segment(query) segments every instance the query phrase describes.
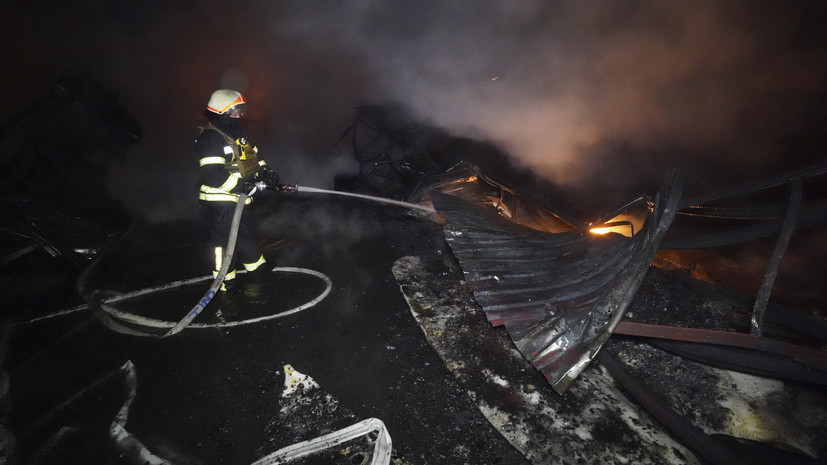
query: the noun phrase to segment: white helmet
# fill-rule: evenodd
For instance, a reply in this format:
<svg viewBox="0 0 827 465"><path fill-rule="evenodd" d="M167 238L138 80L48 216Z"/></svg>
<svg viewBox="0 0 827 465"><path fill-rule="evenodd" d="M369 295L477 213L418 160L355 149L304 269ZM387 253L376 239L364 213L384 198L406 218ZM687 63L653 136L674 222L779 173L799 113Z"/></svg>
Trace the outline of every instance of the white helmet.
<svg viewBox="0 0 827 465"><path fill-rule="evenodd" d="M236 91L228 89L219 89L212 94L206 108L210 112L220 115L226 114L234 118L238 118L244 115L247 101L243 95Z"/></svg>

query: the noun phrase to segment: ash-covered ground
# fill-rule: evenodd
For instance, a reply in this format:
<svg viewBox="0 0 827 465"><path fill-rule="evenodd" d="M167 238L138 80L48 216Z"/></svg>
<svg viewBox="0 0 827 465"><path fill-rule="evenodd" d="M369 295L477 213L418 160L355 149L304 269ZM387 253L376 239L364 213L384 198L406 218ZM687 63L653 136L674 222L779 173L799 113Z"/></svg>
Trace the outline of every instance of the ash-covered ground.
<svg viewBox="0 0 827 465"><path fill-rule="evenodd" d="M244 214L257 214L268 250L281 267L303 267L326 274L332 282L332 292L316 306L286 317L249 325L219 329L190 329L166 339L131 336L109 330L83 308L71 273L34 261L7 294L14 320L5 330L3 369L9 383L4 397L7 463L132 463L109 439L109 428L128 394L119 368L130 360L136 372L135 395L124 427L153 453L174 463L249 464L296 439L284 433L294 420L280 420L285 364L308 376L357 420L377 418L386 423L396 455L413 464L478 463L514 465L529 464L487 421L424 338L390 270L397 259L410 254L438 256L445 251L440 225L395 206L326 195L297 194L262 197ZM210 273L209 250L205 247L206 231L200 224L135 225L122 242L97 265L86 281L87 288L126 292ZM222 310L225 319L272 314L294 307L299 296L310 300L319 293L318 281L275 272L271 283L247 289L229 299L214 299L195 322L217 321L216 311ZM149 298L144 310L154 317L177 321L191 309L209 282ZM345 426L335 415L330 424L316 423L314 434ZM28 320L66 309L78 310L36 321ZM133 303L122 306L138 313Z"/></svg>

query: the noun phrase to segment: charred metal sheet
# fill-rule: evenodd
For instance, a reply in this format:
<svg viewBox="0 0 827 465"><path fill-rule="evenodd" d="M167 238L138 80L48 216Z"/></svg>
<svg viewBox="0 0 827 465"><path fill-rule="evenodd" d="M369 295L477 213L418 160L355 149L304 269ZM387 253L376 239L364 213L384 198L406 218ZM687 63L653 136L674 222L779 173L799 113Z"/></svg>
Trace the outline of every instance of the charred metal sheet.
<svg viewBox="0 0 827 465"><path fill-rule="evenodd" d="M800 210L794 219L790 219L793 228L797 230L827 221L827 201L824 197L824 182L827 177L827 161L810 167L776 175L759 181L733 186L724 190L690 198L682 202L678 212L680 220L662 243L662 249L692 249L720 247L742 243L777 235L783 230L785 217L790 209L789 201L786 205L777 203L777 199L786 197L783 189L792 183L800 183L803 195L800 201ZM690 234L672 234L683 223L693 224Z"/></svg>
<svg viewBox="0 0 827 465"><path fill-rule="evenodd" d="M697 342L735 347L747 348L790 357L800 361L813 369L827 372L827 355L824 351L764 337L757 337L747 334L728 331L720 331L705 329L656 325L623 321L616 326L615 332L619 334L659 338L691 342Z"/></svg>
<svg viewBox="0 0 827 465"><path fill-rule="evenodd" d="M794 358L769 352L744 348L710 344L659 339L646 339L651 345L683 358L710 366L738 372L781 382L791 382L791 384L808 385L823 389L827 386L827 372L811 368L806 364Z"/></svg>
<svg viewBox="0 0 827 465"><path fill-rule="evenodd" d="M739 244L776 235L782 230L783 221L771 215L776 211L775 206L771 206L764 210L756 209L752 217L744 218L750 220L760 219L759 211L764 211L769 218L763 221L736 228L732 228L720 231L711 231L689 236L667 237L662 244L662 249L671 250L713 248ZM802 206L794 226L796 230L827 222L827 201L814 201ZM724 211L714 218L739 219L732 216L726 216ZM703 218L712 218L711 213L707 213ZM688 210L691 215L695 210Z"/></svg>
<svg viewBox="0 0 827 465"><path fill-rule="evenodd" d="M803 196L801 179L793 179L790 184L791 189L788 209L771 257L755 302L751 323L751 335L756 336L761 336L765 312L781 261L791 238Z"/></svg>
<svg viewBox="0 0 827 465"><path fill-rule="evenodd" d="M636 293L663 236L674 218L681 191L680 175L675 171L668 178L663 199L657 196L652 209L642 228L631 238L616 234L594 236L582 230L554 234L529 228L506 219L494 209L440 193L432 193L433 205L448 219L443 233L461 265L467 282L492 324L503 324L519 350L547 379L558 393L563 393L577 376L594 358Z"/></svg>
<svg viewBox="0 0 827 465"><path fill-rule="evenodd" d="M685 198L681 203L681 210L695 206L702 205L706 205L723 199L736 197L751 193L753 193L788 184L791 179L807 179L812 178L819 182L819 177L827 175L827 161L823 161L815 165L765 178L755 182L735 185L723 191L713 192L707 194Z"/></svg>
<svg viewBox="0 0 827 465"><path fill-rule="evenodd" d="M465 160L443 171L431 173L422 178L419 187L410 195L410 202L428 203L433 192L449 193L453 196L463 199L473 204L490 206L493 211L513 222L537 230L554 233L571 231L575 229L573 221L547 209L483 173L477 166Z"/></svg>
<svg viewBox="0 0 827 465"><path fill-rule="evenodd" d="M778 340L730 331L721 331L705 329L656 325L623 321L616 326L614 333L632 336L637 336L667 341L665 344L656 344L671 352L680 354L694 360L758 375L822 385L827 385L827 352Z"/></svg>

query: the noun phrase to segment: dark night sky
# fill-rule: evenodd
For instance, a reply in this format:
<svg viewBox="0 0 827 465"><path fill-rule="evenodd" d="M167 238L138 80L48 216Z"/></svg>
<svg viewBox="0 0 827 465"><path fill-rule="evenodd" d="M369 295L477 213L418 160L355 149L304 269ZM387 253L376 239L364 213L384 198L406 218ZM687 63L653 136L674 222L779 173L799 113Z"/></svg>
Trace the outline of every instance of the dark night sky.
<svg viewBox="0 0 827 465"><path fill-rule="evenodd" d="M827 134L827 36L827 3L820 1L578 1L432 0L401 2L343 1L154 1L136 2L7 0L0 5L0 25L6 37L0 46L3 59L2 122L44 96L59 75L87 71L118 92L123 104L144 125L144 142L130 151L127 161L111 167L112 194L149 220L164 220L187 214L193 205L196 168L190 149L207 97L216 87L236 87L251 100L250 128L267 160L280 170L285 181L330 189L334 175L354 169L348 155L332 153L334 142L353 118L353 105L397 101L410 106L420 117L459 134L496 140L516 160L573 192L594 188L623 195L644 186L657 186L670 166L684 169L690 190L701 192L731 182L807 165L823 158Z"/></svg>

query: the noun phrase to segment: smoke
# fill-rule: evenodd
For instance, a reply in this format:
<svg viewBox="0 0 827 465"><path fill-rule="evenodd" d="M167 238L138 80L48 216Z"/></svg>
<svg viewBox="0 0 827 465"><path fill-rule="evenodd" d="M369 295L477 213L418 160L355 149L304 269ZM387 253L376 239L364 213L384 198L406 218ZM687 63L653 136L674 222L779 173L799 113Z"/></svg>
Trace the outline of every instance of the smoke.
<svg viewBox="0 0 827 465"><path fill-rule="evenodd" d="M666 169L680 166L700 189L734 181L733 175L761 175L783 167L793 157L808 159L806 154L791 154L785 144L815 124L809 136L823 133L827 67L825 41L818 24L827 11L820 3L606 1L572 2L419 2L403 13L365 1L323 24L323 28L366 56L371 75L387 97L409 104L421 116L462 134L493 139L507 149L516 161L571 189L585 184L630 188L661 180ZM315 28L306 23L304 28L290 27L291 34L313 41ZM810 150L809 158L822 157L823 137Z"/></svg>
<svg viewBox="0 0 827 465"><path fill-rule="evenodd" d="M208 95L217 87L236 87L250 99L249 129L267 161L279 171L284 181L330 188L335 175L355 169L333 145L354 117L352 108L359 104L397 102L406 105L420 118L460 135L494 141L510 154L515 164L531 169L571 191L620 195L659 184L669 167L683 168L691 189L703 192L730 182L802 166L823 157L827 95L827 42L822 30L827 8L819 1L668 2L649 0L520 1L490 0L379 2L365 0L313 2L221 1L143 2L139 5L83 0L69 7L57 2L5 2L1 21L9 35L29 38L22 46L1 45L9 67L3 94L12 107L22 107L26 100L12 89L32 93L58 73L85 70L119 91L126 107L145 125L145 140L124 163L112 168L113 192L148 217L161 220L190 212L198 178L190 148Z"/></svg>

